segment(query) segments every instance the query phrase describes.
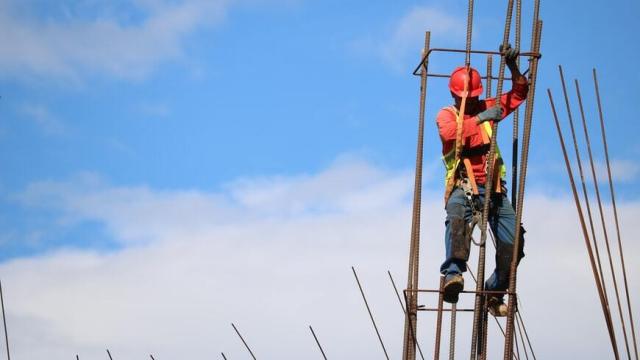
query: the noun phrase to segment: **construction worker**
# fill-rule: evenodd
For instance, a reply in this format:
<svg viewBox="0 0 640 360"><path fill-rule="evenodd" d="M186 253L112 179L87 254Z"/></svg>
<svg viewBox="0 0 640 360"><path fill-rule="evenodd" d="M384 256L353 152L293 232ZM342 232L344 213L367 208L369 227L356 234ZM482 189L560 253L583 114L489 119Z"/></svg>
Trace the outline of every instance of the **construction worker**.
<svg viewBox="0 0 640 360"><path fill-rule="evenodd" d="M485 185L487 177L489 152L493 122L502 120L517 108L526 98L528 91L528 81L520 72L516 60L519 55L518 51L509 46L501 52L510 71L512 80L512 89L507 93L500 96L500 103L496 104L496 98L479 100L483 90L480 75L474 68L460 67L455 69L451 75L449 85L455 104L442 109L437 115L437 124L443 147L443 158L447 172L445 182L446 226L445 237L446 259L441 266L441 273L445 276L443 289L445 302L456 303L458 299L458 294L465 288L462 273L466 271L470 250L472 223L480 223L486 190ZM508 287L515 232L515 213L506 193L504 178L507 172L497 149L493 181L494 189L491 199L488 223L495 237L497 248L495 270L485 283L485 290L494 291L505 291ZM504 295L493 295L488 298L488 309L494 316L507 316L507 307L503 300ZM458 139L461 148L456 159L456 145ZM458 125L459 113L463 107L465 112ZM524 256L521 246L518 261ZM524 240L521 236L520 245L524 245Z"/></svg>

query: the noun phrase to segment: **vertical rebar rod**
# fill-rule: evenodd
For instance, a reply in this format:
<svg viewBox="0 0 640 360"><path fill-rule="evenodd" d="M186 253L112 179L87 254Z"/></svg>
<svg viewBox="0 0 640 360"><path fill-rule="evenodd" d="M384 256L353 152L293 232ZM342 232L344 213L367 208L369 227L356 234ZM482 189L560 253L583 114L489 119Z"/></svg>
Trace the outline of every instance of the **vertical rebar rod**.
<svg viewBox="0 0 640 360"><path fill-rule="evenodd" d="M511 202L513 207L516 207L517 195L517 183L516 185L518 170L517 171L518 163L518 151L519 129L519 115L520 113L519 108L516 108L513 114L513 123L512 146L512 161ZM515 48L520 52L521 40L521 23L522 17L521 12L522 4L521 0L516 0L515 36ZM516 62L519 68L520 64L520 57L517 57Z"/></svg>
<svg viewBox="0 0 640 360"><path fill-rule="evenodd" d="M632 312L627 280L626 269L620 232L618 215L612 178L608 151L608 147L606 139L606 134L604 124L604 120L598 83L596 70L594 67L593 72L593 78L598 108L601 131L606 161L610 192L614 214L619 252L622 270L629 318L631 326L634 349L636 360L638 360L638 355L636 335Z"/></svg>
<svg viewBox="0 0 640 360"><path fill-rule="evenodd" d="M471 49L472 37L473 23L474 1L470 0L468 2L467 24L466 37L466 48L465 61L465 65L468 69L470 67L471 59Z"/></svg>
<svg viewBox="0 0 640 360"><path fill-rule="evenodd" d="M485 297L482 305L483 307L481 322L481 343L479 344L480 354L480 360L486 360L487 355L488 343L488 315L486 297Z"/></svg>
<svg viewBox="0 0 640 360"><path fill-rule="evenodd" d="M590 224L594 238L594 247L596 251L596 259L599 265L600 263L599 254L596 240L594 227L590 210L590 203L586 188L586 183L584 177L580 154L579 153L576 136L567 93L562 69L559 65L560 77L566 104L571 133L575 151L576 158L578 165L580 178ZM605 284L604 274L601 267L599 267L599 279L601 283L601 287L598 288L604 300L605 309L608 328L610 333L613 338L613 341L616 345L616 354L617 352L617 341L615 337L615 332L612 320L610 307Z"/></svg>
<svg viewBox="0 0 640 360"><path fill-rule="evenodd" d="M379 330L377 326L369 305L366 297L358 277L355 269L352 265L352 270L361 294L365 305L371 320L376 333L386 358L389 360L389 357L385 346L383 341Z"/></svg>
<svg viewBox="0 0 640 360"><path fill-rule="evenodd" d="M422 183L424 136L424 122L427 90L428 56L422 63L421 82L419 104L419 119L415 171L413 204L408 277L407 289L412 290L418 289L420 235ZM415 337L417 336L417 292L410 292L408 297L407 308L405 314L403 360L416 360L416 355ZM425 32L425 40L423 52L423 57L428 54L430 46L430 32Z"/></svg>
<svg viewBox="0 0 640 360"><path fill-rule="evenodd" d="M1 280L0 282L0 302L2 310L3 325L5 338L6 351L7 355L7 360L10 360L10 352L8 335L8 331L6 319L4 300L2 285Z"/></svg>
<svg viewBox="0 0 640 360"><path fill-rule="evenodd" d="M309 325L309 328L321 353L324 359L325 360L327 360L327 358L323 349L313 329L311 325Z"/></svg>
<svg viewBox="0 0 640 360"><path fill-rule="evenodd" d="M489 205L494 185L494 172L496 156L498 126L498 122L494 121L492 125L492 130L490 148L487 159L488 163L488 170L485 185L485 195L483 207L482 218L480 224L481 237L479 249L479 255L475 301L471 345L471 350L470 359L473 360L477 358L478 352L482 350L478 346L478 337L482 336L480 326L481 324L483 295L480 293L484 290L485 272L485 259ZM514 4L514 0L509 0L508 3L502 43L502 49L506 49L509 40ZM500 56L500 61L496 94L496 105L500 105L501 94L503 87L505 68L505 60L504 56Z"/></svg>
<svg viewBox="0 0 640 360"><path fill-rule="evenodd" d="M106 349L106 351L110 360L113 360L113 358L109 350L110 349Z"/></svg>
<svg viewBox="0 0 640 360"><path fill-rule="evenodd" d="M498 320L497 317L493 316L494 319L497 326L503 336L503 338L506 334L502 326ZM473 272L469 267L468 271L475 283L477 281ZM513 355L515 359L515 360L519 360L515 353Z"/></svg>
<svg viewBox="0 0 640 360"><path fill-rule="evenodd" d="M594 184L603 234L604 234L606 248L613 282L617 305L620 317L627 355L629 360L631 360L631 352L629 344L626 325L624 320L624 316L621 303L617 279L615 272L610 245L602 203L599 189L599 185L594 163L589 134L588 132L582 99L578 79L574 80L577 95L585 139L587 147L590 164L591 172Z"/></svg>
<svg viewBox="0 0 640 360"><path fill-rule="evenodd" d="M564 78L563 70L561 66L559 66L559 71L567 112L574 146L576 159L579 171L584 200L586 206L588 219L595 251L599 274L607 307L609 310L609 302L606 285L604 274L601 264L601 259L591 209L590 203L586 186L585 178L581 158L579 152L570 104Z"/></svg>
<svg viewBox="0 0 640 360"><path fill-rule="evenodd" d="M521 357L519 349L519 345L518 338L517 336L514 336L515 349L516 353L515 352L514 357L515 357L517 353L517 357L519 358Z"/></svg>
<svg viewBox="0 0 640 360"><path fill-rule="evenodd" d="M538 58L534 57L531 61L530 66L530 82L525 111L522 148L520 162L520 169L518 189L518 197L515 209L516 222L515 220L514 241L510 269L509 284L508 288L510 292L508 300L508 309L505 334L506 339L503 356L503 360L508 360L512 357L513 349L514 327L514 322L517 294L517 268L520 253L522 232L522 221L527 170L530 140L537 78ZM534 33L534 41L531 46L535 52L539 54L541 41L543 23L538 19Z"/></svg>
<svg viewBox="0 0 640 360"><path fill-rule="evenodd" d="M455 303L451 305L451 317L450 332L449 355L449 360L454 360L455 358L456 331L457 304Z"/></svg>
<svg viewBox="0 0 640 360"><path fill-rule="evenodd" d="M619 356L611 321L604 298L596 264L587 229L582 208L580 202L566 148L552 95L550 89L547 89L548 96L559 138L572 191L579 218L584 240L588 253L591 267L598 293L608 330L613 352L616 359L619 359Z"/></svg>
<svg viewBox="0 0 640 360"><path fill-rule="evenodd" d="M486 312L486 298L483 298L482 307L483 305L483 312L480 326L481 328L479 350L480 348L480 360L484 360L486 353L487 348L488 328L488 324ZM487 55L487 83L485 95L487 99L492 97L492 67L493 59L492 55ZM493 243L495 249L496 243L492 236Z"/></svg>
<svg viewBox="0 0 640 360"><path fill-rule="evenodd" d="M443 290L444 280L444 276L440 276L439 292L436 325L435 343L434 352L434 360L439 360L440 356L441 338L442 329L443 305L443 297L444 293Z"/></svg>
<svg viewBox="0 0 640 360"><path fill-rule="evenodd" d="M78 353L76 356L76 360L79 360L79 356Z"/></svg>
<svg viewBox="0 0 640 360"><path fill-rule="evenodd" d="M524 338L520 322L517 316L515 320L516 324L516 328L517 327L521 342L524 354L525 354L525 358L528 360L529 358L527 348L525 342L525 338ZM516 335L516 341L518 337Z"/></svg>
<svg viewBox="0 0 640 360"><path fill-rule="evenodd" d="M397 287L390 271L388 269L388 274L392 285L400 305L403 312L406 316L406 312L405 307L400 296L399 291ZM419 343L415 337L416 336L412 333L411 335L412 339L415 343L416 347L417 345L418 352L422 360L424 360L424 356Z"/></svg>
<svg viewBox="0 0 640 360"><path fill-rule="evenodd" d="M524 320L522 316L522 306L520 301L518 298L518 311L516 312L516 316L519 317L527 342L529 348L531 353L534 360L536 360L536 358L528 333L526 329L526 324L525 326Z"/></svg>
<svg viewBox="0 0 640 360"><path fill-rule="evenodd" d="M486 67L487 65L486 81L486 85L485 94L486 98L490 98L492 94L492 80L493 82L492 73L492 68L493 56L489 54L490 55L487 55Z"/></svg>
<svg viewBox="0 0 640 360"><path fill-rule="evenodd" d="M254 354L241 334L235 325L236 324L231 323L232 326L238 336L241 340L245 347L248 351L254 360L256 360L256 358Z"/></svg>

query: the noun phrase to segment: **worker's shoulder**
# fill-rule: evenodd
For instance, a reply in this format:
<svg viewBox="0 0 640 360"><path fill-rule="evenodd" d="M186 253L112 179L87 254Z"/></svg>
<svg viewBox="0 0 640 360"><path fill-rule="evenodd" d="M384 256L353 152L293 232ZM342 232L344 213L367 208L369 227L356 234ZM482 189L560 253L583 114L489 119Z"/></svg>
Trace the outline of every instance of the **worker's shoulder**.
<svg viewBox="0 0 640 360"><path fill-rule="evenodd" d="M448 106L441 108L438 112L436 116L437 119L443 119L441 120L450 119L455 119L457 115L457 110L452 106Z"/></svg>

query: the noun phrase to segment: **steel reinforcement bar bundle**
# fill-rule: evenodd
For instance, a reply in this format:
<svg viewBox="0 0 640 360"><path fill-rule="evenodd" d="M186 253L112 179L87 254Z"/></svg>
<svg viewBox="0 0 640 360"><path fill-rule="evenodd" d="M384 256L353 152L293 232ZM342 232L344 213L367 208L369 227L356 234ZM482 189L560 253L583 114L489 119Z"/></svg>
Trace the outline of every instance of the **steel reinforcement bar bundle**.
<svg viewBox="0 0 640 360"><path fill-rule="evenodd" d="M616 359L620 359L621 355L620 346L616 333L621 331L624 343L624 351L627 359L638 359L637 341L629 292L628 281L614 188L609 157L605 125L596 70L593 69L593 82L602 141L606 165L611 203L616 230L618 254L616 258L621 266L617 270L614 264L614 257L607 227L598 180L585 112L578 80L574 80L576 96L582 124L584 139L588 154L592 184L595 191L608 265L603 268L598 238L591 209L589 192L585 180L585 172L582 165L581 155L574 125L571 105L564 77L563 69L559 65L559 73L566 107L566 111L576 158L583 196L582 201L579 196L569 156L566 147L551 90L547 90L550 104L556 126L580 224L605 322L610 340L613 353ZM613 290L618 317L612 316L608 281L610 277ZM621 299L619 279L621 273L626 305ZM587 219L585 220L583 203L586 207ZM629 335L628 326L631 330Z"/></svg>

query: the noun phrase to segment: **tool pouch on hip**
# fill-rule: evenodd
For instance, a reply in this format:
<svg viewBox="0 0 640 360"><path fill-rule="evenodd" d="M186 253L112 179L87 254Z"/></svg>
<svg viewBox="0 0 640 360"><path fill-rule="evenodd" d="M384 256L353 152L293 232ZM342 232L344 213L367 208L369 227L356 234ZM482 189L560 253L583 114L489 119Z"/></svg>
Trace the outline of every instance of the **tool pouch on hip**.
<svg viewBox="0 0 640 360"><path fill-rule="evenodd" d="M470 252L470 242L469 229L463 217L455 217L450 219L451 229L451 257L459 260L468 261Z"/></svg>

